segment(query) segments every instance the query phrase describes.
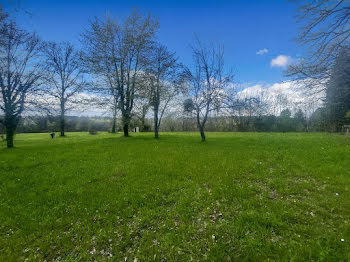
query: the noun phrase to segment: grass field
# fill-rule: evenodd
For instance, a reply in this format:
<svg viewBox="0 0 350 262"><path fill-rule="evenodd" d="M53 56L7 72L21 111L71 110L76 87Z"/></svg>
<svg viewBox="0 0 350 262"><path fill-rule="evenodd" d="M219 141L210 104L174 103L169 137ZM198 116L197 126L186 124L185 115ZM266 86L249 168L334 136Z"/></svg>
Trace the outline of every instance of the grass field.
<svg viewBox="0 0 350 262"><path fill-rule="evenodd" d="M162 133L159 140L152 139L152 134L138 133L129 138L103 133L94 136L83 133L68 133L68 137L51 139L48 134L17 134L14 149L8 150L3 143L0 150L0 244L1 261L40 261L91 261L95 260L136 261L259 261L263 260L302 261L350 261L350 138L338 135L289 133L207 133L207 142L202 143L198 133Z"/></svg>

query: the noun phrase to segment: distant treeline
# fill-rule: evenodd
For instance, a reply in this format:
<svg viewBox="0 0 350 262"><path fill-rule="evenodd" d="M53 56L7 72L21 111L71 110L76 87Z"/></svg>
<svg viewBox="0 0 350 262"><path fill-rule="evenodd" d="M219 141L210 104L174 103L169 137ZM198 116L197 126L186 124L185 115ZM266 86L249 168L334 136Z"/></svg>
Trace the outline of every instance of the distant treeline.
<svg viewBox="0 0 350 262"><path fill-rule="evenodd" d="M269 115L257 116L225 116L209 117L207 124L207 131L228 132L304 132L327 131L327 121L324 119L322 109L317 110L310 118L306 118L300 109L293 117L289 109L282 111L280 116ZM105 131L110 132L112 128L113 119L108 117L66 116L66 131L71 132ZM56 132L60 132L60 118L51 116L26 116L21 119L18 128L18 133L31 133ZM160 131L167 132L193 132L198 130L195 117L183 115L184 116L174 115L171 114L164 117ZM154 131L152 125L152 118L147 118L142 121L135 118L130 124L130 128L139 127L140 132L147 132ZM122 122L119 118L117 121L117 130L122 132ZM5 133L4 126L0 125L0 132Z"/></svg>
<svg viewBox="0 0 350 262"><path fill-rule="evenodd" d="M18 126L17 133L32 133L55 132L60 132L60 120L59 116L55 117L51 116L26 116L21 119ZM93 130L100 131L108 131L110 127L112 121L107 117L86 117L70 116L66 116L66 130L69 132L80 132ZM0 132L3 133L5 132L4 126L0 125Z"/></svg>
<svg viewBox="0 0 350 262"><path fill-rule="evenodd" d="M326 132L330 131L329 121L324 108L319 108L307 119L301 110L297 111L292 117L290 109L286 109L281 112L280 116L271 115L249 116L223 116L209 117L206 127L206 131L217 132ZM192 131L197 131L198 129L195 117L168 115L164 119L160 130L169 132ZM151 121L146 119L146 131L151 131ZM140 130L144 130L141 124L140 126Z"/></svg>

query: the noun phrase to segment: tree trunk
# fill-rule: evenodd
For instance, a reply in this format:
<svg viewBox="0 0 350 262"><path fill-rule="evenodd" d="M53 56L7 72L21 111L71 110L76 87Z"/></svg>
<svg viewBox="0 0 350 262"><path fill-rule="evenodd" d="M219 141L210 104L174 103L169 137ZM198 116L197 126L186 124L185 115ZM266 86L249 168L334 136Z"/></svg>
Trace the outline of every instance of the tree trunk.
<svg viewBox="0 0 350 262"><path fill-rule="evenodd" d="M159 137L159 133L158 135L159 131L158 118L158 107L155 107L154 110L154 136L156 139Z"/></svg>
<svg viewBox="0 0 350 262"><path fill-rule="evenodd" d="M158 139L159 137L159 129L157 126L155 129L155 138Z"/></svg>
<svg viewBox="0 0 350 262"><path fill-rule="evenodd" d="M204 131L204 127L200 126L200 131L202 142L205 142L206 140L205 134Z"/></svg>
<svg viewBox="0 0 350 262"><path fill-rule="evenodd" d="M63 102L61 102L61 109L60 124L60 135L61 137L65 136L65 106Z"/></svg>
<svg viewBox="0 0 350 262"><path fill-rule="evenodd" d="M13 148L14 146L13 142L14 138L14 129L12 128L6 128L6 136L7 144L7 148Z"/></svg>
<svg viewBox="0 0 350 262"><path fill-rule="evenodd" d="M122 119L123 125L123 129L124 137L128 137L129 135L129 125L130 119L128 115L124 115Z"/></svg>
<svg viewBox="0 0 350 262"><path fill-rule="evenodd" d="M62 117L61 115L60 124L60 135L61 137L65 136L65 121L64 116Z"/></svg>
<svg viewBox="0 0 350 262"><path fill-rule="evenodd" d="M142 110L141 125L141 132L145 131L145 125L146 115L149 108L149 107L148 103L147 105L143 105Z"/></svg>
<svg viewBox="0 0 350 262"><path fill-rule="evenodd" d="M129 129L128 131L129 126L126 122L123 126L124 137L128 137L129 135Z"/></svg>
<svg viewBox="0 0 350 262"><path fill-rule="evenodd" d="M116 133L116 120L117 110L118 109L114 108L113 113L113 117L112 122L113 120L112 127L111 133Z"/></svg>
<svg viewBox="0 0 350 262"><path fill-rule="evenodd" d="M201 124L200 117L200 111L197 107L197 127L199 128L202 142L204 142L206 138L205 137L204 128L206 121L207 117L206 115Z"/></svg>
<svg viewBox="0 0 350 262"><path fill-rule="evenodd" d="M14 146L14 136L18 121L17 121L15 117L10 114L6 114L8 115L5 115L5 119L4 123L6 131L6 134L7 148L13 148Z"/></svg>
<svg viewBox="0 0 350 262"><path fill-rule="evenodd" d="M113 117L112 122L113 120L111 133L116 133L117 131L117 126L116 122L117 120L118 104L118 98L115 94L114 96L113 105Z"/></svg>

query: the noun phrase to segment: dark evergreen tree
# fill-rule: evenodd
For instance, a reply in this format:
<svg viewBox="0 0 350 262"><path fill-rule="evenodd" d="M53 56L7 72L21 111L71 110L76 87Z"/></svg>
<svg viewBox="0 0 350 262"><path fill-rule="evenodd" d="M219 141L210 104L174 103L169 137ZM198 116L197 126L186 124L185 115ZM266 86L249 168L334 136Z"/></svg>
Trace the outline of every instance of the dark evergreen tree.
<svg viewBox="0 0 350 262"><path fill-rule="evenodd" d="M294 119L296 131L300 131L302 132L306 130L307 123L306 120L306 116L305 118L304 114L300 108L295 114L294 117Z"/></svg>
<svg viewBox="0 0 350 262"><path fill-rule="evenodd" d="M342 126L349 121L346 117L346 113L350 110L350 54L349 49L343 48L339 53L335 61L335 63L332 69L330 79L328 82L326 90L326 102L327 124L329 131L336 132L341 131Z"/></svg>
<svg viewBox="0 0 350 262"><path fill-rule="evenodd" d="M292 127L292 123L291 112L289 109L283 109L281 113L279 119L279 130L283 132L294 131L291 127Z"/></svg>
<svg viewBox="0 0 350 262"><path fill-rule="evenodd" d="M326 111L324 107L320 108L319 108L310 116L309 121L309 126L311 131L325 131L326 127Z"/></svg>

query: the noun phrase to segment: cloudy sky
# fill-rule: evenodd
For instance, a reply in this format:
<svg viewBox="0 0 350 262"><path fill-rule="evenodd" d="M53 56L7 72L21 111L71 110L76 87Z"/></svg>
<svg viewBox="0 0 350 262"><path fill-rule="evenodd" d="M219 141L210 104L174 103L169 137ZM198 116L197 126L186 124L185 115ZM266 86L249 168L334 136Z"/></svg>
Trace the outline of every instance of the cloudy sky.
<svg viewBox="0 0 350 262"><path fill-rule="evenodd" d="M253 85L259 83L272 84L286 80L283 75L283 70L287 64L302 54L295 44L291 39L296 36L297 28L293 18L296 6L292 1L284 0L240 0L236 1L214 0L210 1L202 0L88 0L24 0L21 5L30 12L31 16L18 14L19 23L38 32L44 40L69 41L79 45L78 39L79 35L87 25L89 19L98 16L103 17L107 12L112 16L124 17L132 7L137 7L158 17L160 24L159 39L178 55L181 61L186 64L191 64L191 51L189 47L193 40L194 33L198 34L201 39L208 41L219 41L225 44L226 63L234 68L237 82Z"/></svg>
<svg viewBox="0 0 350 262"><path fill-rule="evenodd" d="M247 96L256 94L265 89L271 98L283 93L292 101L298 102L305 96L293 87L293 82L288 81L283 72L289 64L303 56L303 50L292 39L297 36L298 28L295 22L296 7L295 2L288 0L187 0L49 0L22 0L20 10L24 10L30 14L24 15L23 11L16 13L16 18L20 25L39 34L43 40L60 41L68 41L79 46L79 36L88 26L88 21L95 16L103 17L107 14L119 18L125 17L133 7L137 7L158 17L160 25L158 39L172 51L176 52L180 61L189 66L193 63L190 46L196 33L202 41L223 43L225 47L225 64L234 70L236 86L247 89L242 93Z"/></svg>

